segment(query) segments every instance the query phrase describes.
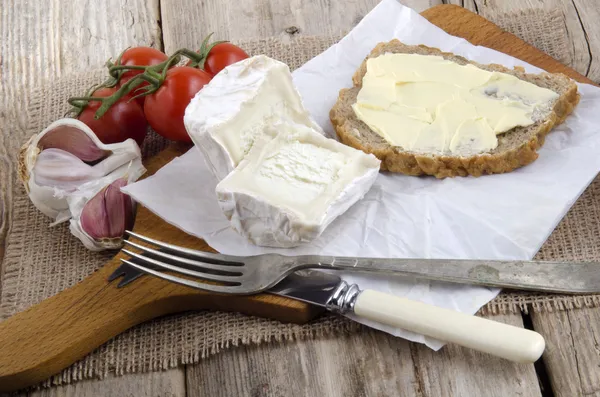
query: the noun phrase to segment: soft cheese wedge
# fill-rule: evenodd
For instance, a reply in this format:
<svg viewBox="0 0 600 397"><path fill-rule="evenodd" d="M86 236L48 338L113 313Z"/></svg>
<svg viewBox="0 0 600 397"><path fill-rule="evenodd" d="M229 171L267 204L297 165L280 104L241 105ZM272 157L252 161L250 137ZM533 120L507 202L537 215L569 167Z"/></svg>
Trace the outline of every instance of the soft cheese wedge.
<svg viewBox="0 0 600 397"><path fill-rule="evenodd" d="M291 247L312 241L320 235L331 222L364 196L371 187L379 172L380 162L376 157L342 144L332 139L327 139L315 130L304 125L285 123L273 127L271 133L276 137L258 141L238 167L217 185L216 192L221 207L235 230L257 245L277 247Z"/></svg>
<svg viewBox="0 0 600 397"><path fill-rule="evenodd" d="M262 139L269 133L266 128L279 120L288 120L293 123L302 124L321 132L321 128L313 120L303 105L299 94L293 84L289 67L283 63L263 55L258 55L228 66L215 76L192 100L185 111L184 122L187 131L194 143L204 154L209 166L219 181L234 169L251 149L257 139Z"/></svg>

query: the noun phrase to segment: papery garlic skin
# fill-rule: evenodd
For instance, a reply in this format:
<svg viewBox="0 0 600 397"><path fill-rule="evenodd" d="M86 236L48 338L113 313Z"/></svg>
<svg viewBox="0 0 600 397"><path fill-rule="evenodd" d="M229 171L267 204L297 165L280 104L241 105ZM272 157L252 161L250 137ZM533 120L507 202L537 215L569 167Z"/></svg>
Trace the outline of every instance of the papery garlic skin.
<svg viewBox="0 0 600 397"><path fill-rule="evenodd" d="M46 179L43 186L36 182L35 171L35 165L46 144L53 151L60 150L67 151L76 156L81 156L88 160L101 160L89 168L93 174L91 179L103 178L110 175L122 166L135 163L140 169L144 171L141 161L134 162L142 158L140 149L133 139L128 139L122 143L110 144L103 144L86 124L78 120L70 118L65 118L54 122L38 134L33 136L21 149L19 160L19 176L23 183L33 204L42 212L53 219L56 223L68 220L72 215L71 210L67 202L67 196L91 182L84 183L80 186L62 186L58 181L54 187ZM62 131L66 137L65 141L60 141L58 134ZM84 133L85 137L77 137L77 131ZM117 179L108 178L112 180L103 186Z"/></svg>
<svg viewBox="0 0 600 397"><path fill-rule="evenodd" d="M62 190L72 191L84 183L103 177L104 175L101 169L91 166L69 152L59 149L50 148L40 152L38 156L31 175L36 185L52 187Z"/></svg>

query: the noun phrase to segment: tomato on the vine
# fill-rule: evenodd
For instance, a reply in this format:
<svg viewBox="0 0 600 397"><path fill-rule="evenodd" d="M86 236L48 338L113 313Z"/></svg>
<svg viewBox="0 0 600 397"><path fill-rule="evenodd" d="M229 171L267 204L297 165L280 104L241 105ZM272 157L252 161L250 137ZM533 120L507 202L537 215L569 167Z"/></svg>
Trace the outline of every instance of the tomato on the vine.
<svg viewBox="0 0 600 397"><path fill-rule="evenodd" d="M199 69L185 66L171 68L167 71L165 80L157 91L147 96L144 106L144 112L149 125L160 135L168 139L177 141L192 142L185 128L183 120L185 109L197 92L201 90L203 86L211 80L212 76L204 71Z"/></svg>
<svg viewBox="0 0 600 397"><path fill-rule="evenodd" d="M214 76L227 66L247 58L250 57L244 50L237 46L227 42L214 45L210 50L206 56L203 68L206 72ZM189 66L193 61L189 61L186 65Z"/></svg>
<svg viewBox="0 0 600 397"><path fill-rule="evenodd" d="M129 138L134 139L140 147L141 147L147 132L147 122L142 107L135 101L131 100L131 96L127 95L120 99L108 109L106 113L98 119L94 118L96 112L101 105L101 101L90 101L83 109L78 118L81 121L88 125L91 129L103 143L108 144L122 142ZM91 96L98 97L108 97L116 92L117 88L102 88L95 91Z"/></svg>
<svg viewBox="0 0 600 397"><path fill-rule="evenodd" d="M117 65L132 66L152 66L163 62L167 60L168 56L164 53L152 47L134 47L124 51ZM137 75L143 73L143 70L128 70L123 73L119 82L119 87L121 86ZM143 82L142 84L138 85L132 93L134 97L139 92L138 89L147 86L148 82ZM142 107L143 106L145 98L144 96L135 98Z"/></svg>
<svg viewBox="0 0 600 397"><path fill-rule="evenodd" d="M239 47L230 43L226 42L224 43L220 43L214 46L209 52L204 64L204 70L214 76L227 66L247 58L249 57L247 53Z"/></svg>

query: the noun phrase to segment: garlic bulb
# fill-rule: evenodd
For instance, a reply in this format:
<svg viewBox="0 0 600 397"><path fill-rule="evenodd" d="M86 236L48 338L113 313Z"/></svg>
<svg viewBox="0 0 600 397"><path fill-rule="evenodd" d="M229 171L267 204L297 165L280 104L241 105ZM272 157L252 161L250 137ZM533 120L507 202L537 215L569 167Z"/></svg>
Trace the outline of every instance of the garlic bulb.
<svg viewBox="0 0 600 397"><path fill-rule="evenodd" d="M141 161L140 149L133 139L128 139L121 143L105 145L99 140L89 127L79 120L68 118L55 121L40 133L32 137L21 149L19 161L19 175L32 202L40 211L54 220L53 225L71 219L71 231L90 249L116 248L116 244L122 243L121 236L114 236L113 229L106 239L92 233L93 237L81 230L81 226L72 226L79 222L86 203L102 192L110 192L108 198L110 202L114 201L115 191L121 195L119 187L138 179L145 171ZM116 211L106 207L110 217L133 216L133 205L128 197L120 200L129 202L129 210L124 212L123 205ZM94 202L88 207L93 208Z"/></svg>

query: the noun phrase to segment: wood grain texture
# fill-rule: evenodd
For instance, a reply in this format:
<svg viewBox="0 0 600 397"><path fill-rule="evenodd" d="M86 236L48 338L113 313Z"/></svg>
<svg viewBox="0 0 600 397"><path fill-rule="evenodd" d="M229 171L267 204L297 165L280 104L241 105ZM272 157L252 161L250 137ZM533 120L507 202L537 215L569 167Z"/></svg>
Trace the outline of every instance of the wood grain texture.
<svg viewBox="0 0 600 397"><path fill-rule="evenodd" d="M600 21L600 1L596 0L573 0L573 4L576 10L578 19L581 24L584 34L584 38L588 47L590 60L586 76L600 84L600 30L598 26L598 21ZM581 51L585 49L583 45Z"/></svg>
<svg viewBox="0 0 600 397"><path fill-rule="evenodd" d="M220 396L325 396L334 397L357 396L419 396L419 386L415 375L408 342L373 330L367 330L358 334L330 339L324 339L272 344L267 349L254 346L247 346L226 351L221 354L207 358L202 365L187 366L187 388L189 397Z"/></svg>
<svg viewBox="0 0 600 397"><path fill-rule="evenodd" d="M485 396L489 397L518 396L541 396L534 365L516 364L481 353L454 345L447 345L438 352L433 351L422 345L411 345L412 355L421 384L424 396ZM495 315L491 319L516 326L523 327L521 315Z"/></svg>
<svg viewBox="0 0 600 397"><path fill-rule="evenodd" d="M139 45L161 47L158 0L130 0L123 2L119 0L97 1L75 0L71 1L53 0L44 1L43 5L36 1L0 0L1 19L0 26L0 76L2 76L3 94L0 98L0 108L4 104L20 103L19 109L23 109L28 100L30 90L39 85L45 80L63 76L87 68L99 68L110 57L116 57L126 46ZM21 123L25 123L25 116L23 112L17 114Z"/></svg>
<svg viewBox="0 0 600 397"><path fill-rule="evenodd" d="M366 330L358 334L330 339L299 341L294 343L272 344L268 349L252 346L245 346L225 352L207 359L201 365L187 366L187 388L189 397L236 395L245 396L401 396L405 397L472 396L541 396L533 365L520 365L452 345L444 347L440 352L435 352L424 346L414 344L377 331ZM521 317L517 315L495 316L494 320L522 327Z"/></svg>
<svg viewBox="0 0 600 397"><path fill-rule="evenodd" d="M515 12L525 9L531 8L558 9L563 13L568 34L570 56L572 62L569 66L594 81L600 82L600 66L598 66L598 57L600 57L600 33L598 33L597 23L600 11L600 3L596 0L447 0L446 3L460 5L482 16L493 20L498 13Z"/></svg>
<svg viewBox="0 0 600 397"><path fill-rule="evenodd" d="M380 0L347 0L343 1L331 0L254 0L250 1L224 0L199 2L195 0L171 0L161 2L161 9L163 20L163 34L165 51L173 51L182 47L197 48L206 35L213 31L216 39L232 40L237 39L275 36L288 37L299 35L321 35L336 34L348 31L360 21ZM441 4L441 0L402 0L401 2L413 8L419 12L434 5Z"/></svg>
<svg viewBox="0 0 600 397"><path fill-rule="evenodd" d="M171 0L160 3L163 17L163 34L165 49L169 52L181 47L197 48L208 33L215 32L214 39L233 39L274 36L290 36L300 34L335 34L351 28L370 10L377 4L380 0L349 0L345 1L321 0L310 1L296 0L258 0L248 1L226 0L199 2L195 0Z"/></svg>
<svg viewBox="0 0 600 397"><path fill-rule="evenodd" d="M531 316L534 328L546 338L546 349L542 359L547 371L554 396L559 397L584 396L600 396L600 308L584 308L575 310L537 313L532 313Z"/></svg>
<svg viewBox="0 0 600 397"><path fill-rule="evenodd" d="M594 82L576 71L558 62L546 54L513 35L499 28L482 17L467 11L463 8L455 5L442 5L426 10L421 14L431 22L453 35L465 38L471 43L484 46L513 56L548 71L563 73L578 81L593 84Z"/></svg>
<svg viewBox="0 0 600 397"><path fill-rule="evenodd" d="M120 259L127 256L120 253L98 270L81 282L0 323L0 391L10 391L40 382L70 365L113 337L137 324L168 314L193 310L209 310L233 311L280 320L286 322L305 323L323 310L299 301L266 294L247 296L225 296L205 292L152 277L143 277L123 288L117 288L118 279L108 283L107 279L121 264ZM162 220L145 208L139 207L133 231L143 235L182 246L205 251L212 250L204 241L187 234ZM185 153L189 146L174 144L145 163L148 177L176 156Z"/></svg>
<svg viewBox="0 0 600 397"><path fill-rule="evenodd" d="M114 397L186 397L185 384L185 373L183 369L174 369L165 371L136 374L130 374L123 377L116 377L112 376L101 380L86 380L72 384L58 386L47 389L43 389L29 393L27 397L97 397L101 396Z"/></svg>

